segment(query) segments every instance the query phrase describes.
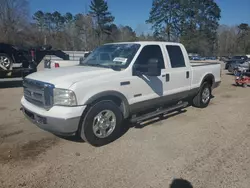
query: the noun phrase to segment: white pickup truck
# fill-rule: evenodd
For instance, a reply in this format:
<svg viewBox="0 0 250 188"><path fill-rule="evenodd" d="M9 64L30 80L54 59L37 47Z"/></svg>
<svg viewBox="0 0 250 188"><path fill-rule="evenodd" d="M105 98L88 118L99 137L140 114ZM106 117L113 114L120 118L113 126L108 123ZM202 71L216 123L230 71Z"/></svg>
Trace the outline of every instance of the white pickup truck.
<svg viewBox="0 0 250 188"><path fill-rule="evenodd" d="M218 87L221 81L221 65L218 63L197 63L191 64L184 46L178 43L160 42L125 42L121 43L114 43L102 45L96 49L78 66L56 69L38 72L28 75L24 80L24 95L21 100L21 108L25 116L35 124L43 129L58 135L67 135L78 134L85 141L95 146L105 145L117 138L125 121L140 122L178 109L184 108L189 104L199 108L204 108L208 106L212 95L211 93L214 88Z"/></svg>

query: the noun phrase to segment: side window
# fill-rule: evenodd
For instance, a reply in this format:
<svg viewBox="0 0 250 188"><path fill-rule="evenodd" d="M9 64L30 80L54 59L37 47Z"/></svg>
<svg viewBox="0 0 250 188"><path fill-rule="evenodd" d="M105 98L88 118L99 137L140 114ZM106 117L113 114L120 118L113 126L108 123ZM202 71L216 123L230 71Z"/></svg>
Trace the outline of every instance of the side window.
<svg viewBox="0 0 250 188"><path fill-rule="evenodd" d="M178 46L171 45L167 45L166 48L168 52L170 60L171 66L173 68L175 68L186 67L185 62L181 48Z"/></svg>
<svg viewBox="0 0 250 188"><path fill-rule="evenodd" d="M151 58L157 59L159 64L159 67L162 69L166 68L165 67L162 51L159 45L148 45L144 47L143 48L138 57L136 61L136 64L145 65L146 65Z"/></svg>

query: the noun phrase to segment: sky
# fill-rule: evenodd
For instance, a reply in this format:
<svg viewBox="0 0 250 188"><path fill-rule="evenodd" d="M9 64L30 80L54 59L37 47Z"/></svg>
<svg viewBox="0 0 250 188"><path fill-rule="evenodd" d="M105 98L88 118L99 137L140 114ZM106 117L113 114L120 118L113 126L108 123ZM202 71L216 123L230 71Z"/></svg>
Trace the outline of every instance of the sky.
<svg viewBox="0 0 250 188"><path fill-rule="evenodd" d="M148 19L150 10L152 5L152 0L106 0L108 3L109 9L113 16L115 16L115 24L120 25L128 25L134 29L138 33L150 30L150 26L146 25L144 21ZM242 23L250 23L250 0L215 0L221 9L221 17L220 24L232 25L236 25ZM91 0L30 0L31 14L39 10L42 10L46 12L50 12L57 11L62 13L71 12L72 14L81 13L86 13L89 9L89 5Z"/></svg>

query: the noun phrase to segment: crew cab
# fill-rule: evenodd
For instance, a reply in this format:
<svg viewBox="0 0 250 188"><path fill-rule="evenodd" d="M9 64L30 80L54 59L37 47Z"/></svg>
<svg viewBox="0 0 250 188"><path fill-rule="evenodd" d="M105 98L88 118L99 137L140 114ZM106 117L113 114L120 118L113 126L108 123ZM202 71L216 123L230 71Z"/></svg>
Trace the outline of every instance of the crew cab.
<svg viewBox="0 0 250 188"><path fill-rule="evenodd" d="M221 65L218 63L209 63L201 62L191 64L185 47L179 43L146 41L142 42L133 42L113 43L105 44L97 48L78 66L68 67L38 72L28 75L24 80L24 95L21 100L21 108L25 116L40 128L58 135L68 135L77 134L84 140L94 146L100 146L109 143L117 138L126 122L138 123L166 113L184 108L189 104L199 108L204 108L208 106L212 95L212 90L220 85L221 79Z"/></svg>

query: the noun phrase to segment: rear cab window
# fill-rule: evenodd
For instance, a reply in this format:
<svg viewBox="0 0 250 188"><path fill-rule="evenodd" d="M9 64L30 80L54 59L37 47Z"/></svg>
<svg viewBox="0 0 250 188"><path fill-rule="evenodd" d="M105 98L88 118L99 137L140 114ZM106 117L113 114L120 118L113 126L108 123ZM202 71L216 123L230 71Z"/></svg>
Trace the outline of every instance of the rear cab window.
<svg viewBox="0 0 250 188"><path fill-rule="evenodd" d="M186 67L185 60L181 49L180 46L174 45L166 45L166 49L169 55L170 63L171 67L174 68L179 68Z"/></svg>

